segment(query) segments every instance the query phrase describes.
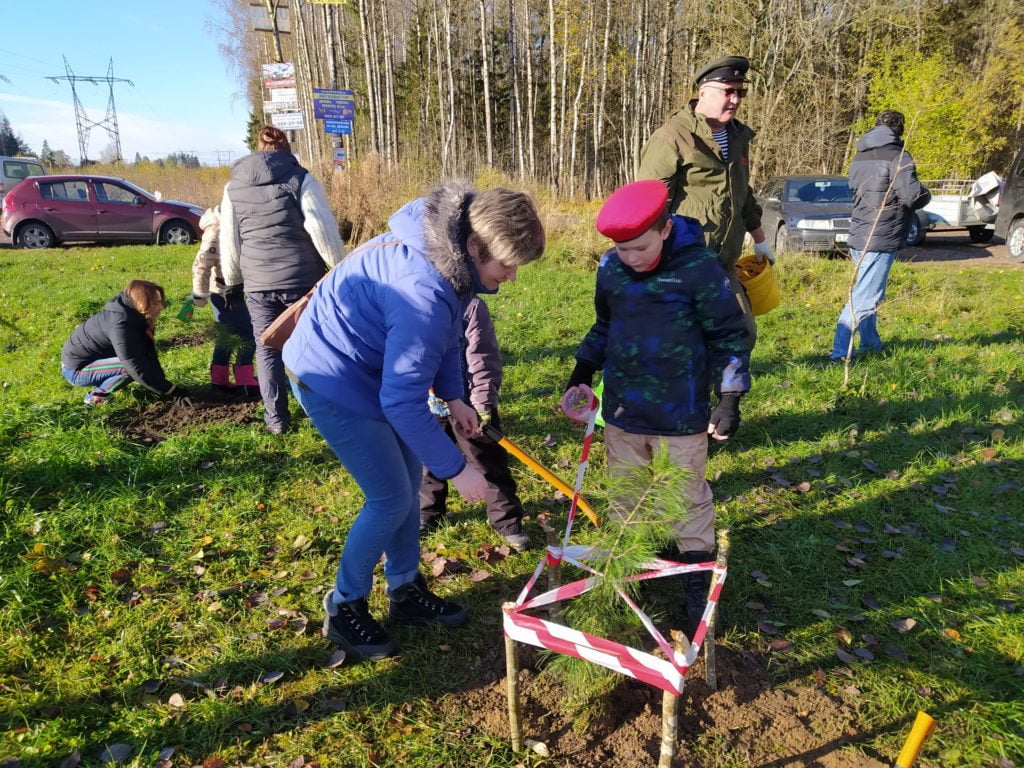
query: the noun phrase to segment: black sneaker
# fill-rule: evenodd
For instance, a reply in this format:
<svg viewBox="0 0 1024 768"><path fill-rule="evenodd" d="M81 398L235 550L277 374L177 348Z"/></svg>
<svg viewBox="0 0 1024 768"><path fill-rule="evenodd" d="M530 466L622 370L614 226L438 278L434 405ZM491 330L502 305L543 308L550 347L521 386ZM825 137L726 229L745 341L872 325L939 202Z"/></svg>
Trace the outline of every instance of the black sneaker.
<svg viewBox="0 0 1024 768"><path fill-rule="evenodd" d="M381 660L395 654L398 649L397 644L371 615L365 598L337 604L333 600L336 590L330 590L325 596L323 602L325 617L322 631L323 635L343 649L349 654L359 659Z"/></svg>
<svg viewBox="0 0 1024 768"><path fill-rule="evenodd" d="M416 578L411 582L389 591L390 602L389 620L401 624L415 625L436 622L452 628L461 626L466 623L468 616L463 608L434 594L429 590L422 574L417 574Z"/></svg>

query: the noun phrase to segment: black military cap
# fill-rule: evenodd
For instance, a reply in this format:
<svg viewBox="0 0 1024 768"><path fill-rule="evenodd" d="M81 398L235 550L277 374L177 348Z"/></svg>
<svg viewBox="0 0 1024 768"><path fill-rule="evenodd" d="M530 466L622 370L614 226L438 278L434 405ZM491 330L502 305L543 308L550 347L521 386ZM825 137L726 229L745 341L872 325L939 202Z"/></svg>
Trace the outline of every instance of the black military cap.
<svg viewBox="0 0 1024 768"><path fill-rule="evenodd" d="M706 64L696 75L696 84L700 85L710 81L725 82L745 82L745 77L750 65L748 59L743 56L724 56L716 59Z"/></svg>

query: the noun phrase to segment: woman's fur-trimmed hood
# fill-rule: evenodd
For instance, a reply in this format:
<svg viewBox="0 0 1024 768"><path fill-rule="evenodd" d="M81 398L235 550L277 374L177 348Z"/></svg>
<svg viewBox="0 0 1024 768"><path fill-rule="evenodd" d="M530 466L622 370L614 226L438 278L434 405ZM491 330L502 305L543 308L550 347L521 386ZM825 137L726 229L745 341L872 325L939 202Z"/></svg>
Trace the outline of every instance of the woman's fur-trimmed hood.
<svg viewBox="0 0 1024 768"><path fill-rule="evenodd" d="M475 194L474 186L463 180L449 180L439 184L424 197L411 202L398 211L389 222L389 228L404 241L412 245L422 245L423 253L445 280L451 283L460 299L465 299L474 292L474 279L471 259L466 249L466 241L469 233L468 208Z"/></svg>

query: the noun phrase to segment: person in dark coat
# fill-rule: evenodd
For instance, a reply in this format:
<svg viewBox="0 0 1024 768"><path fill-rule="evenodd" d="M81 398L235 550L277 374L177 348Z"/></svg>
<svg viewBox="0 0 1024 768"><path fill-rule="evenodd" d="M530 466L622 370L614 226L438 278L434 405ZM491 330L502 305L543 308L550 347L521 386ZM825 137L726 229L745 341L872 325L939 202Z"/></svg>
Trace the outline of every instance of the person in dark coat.
<svg viewBox="0 0 1024 768"><path fill-rule="evenodd" d="M304 296L324 274L344 257L344 246L321 184L298 163L283 132L269 125L260 132L257 145L259 150L235 162L221 202L221 266L226 286L221 293L229 310L242 301L243 291L255 334L258 384L265 408L264 422L269 432L280 435L290 427L287 384L280 349L259 342L260 335L291 305Z"/></svg>
<svg viewBox="0 0 1024 768"><path fill-rule="evenodd" d="M108 302L103 309L76 327L61 351L61 371L65 379L74 386L86 386L91 388L84 400L87 407L105 404L115 391L134 380L155 394L166 397L187 398L189 391L168 381L159 360L154 340L155 321L164 309L165 295L162 287L149 281L131 280L123 291Z"/></svg>
<svg viewBox="0 0 1024 768"><path fill-rule="evenodd" d="M614 247L603 255L597 271L595 298L596 320L576 352L576 364L567 384L563 408L581 395L580 385L590 385L597 370L604 370L604 391L601 403L608 469L615 476L628 474L633 467L649 464L660 445L665 447L673 464L693 470L687 494L692 506L688 518L675 524L675 539L683 563L703 563L712 560L715 543L713 496L705 477L709 438L725 442L740 425L739 400L750 389L748 327L717 252L706 247L701 223L691 217L667 214L668 192L659 180L643 180L618 188L605 203L596 219L597 230L613 241ZM685 630L692 639L706 607L711 573L703 571L683 575L683 590L688 619ZM711 410L710 392L719 396L718 406Z"/></svg>
<svg viewBox="0 0 1024 768"><path fill-rule="evenodd" d="M498 443L483 433L464 436L453 428L446 403L432 394L430 398L431 411L440 419L448 435L459 447L469 462L478 468L487 480L486 509L491 527L517 552L529 549L530 541L522 526L523 508L517 492L517 485L510 470L508 452ZM477 413L480 422L501 430L498 401L503 372L503 365L493 322L486 303L475 295L468 303L464 314L466 375L468 384L469 403ZM420 495L420 524L421 534L436 526L447 513L448 481L437 477L424 466Z"/></svg>
<svg viewBox="0 0 1024 768"><path fill-rule="evenodd" d="M850 166L849 181L854 200L849 239L850 255L857 267L852 293L838 318L830 360L841 360L852 354L853 333L860 334L859 350L863 352L881 350L882 342L877 331L877 308L885 296L887 279L898 249L902 247L913 212L927 205L932 195L917 178L916 167L901 138L904 130L904 116L896 110L885 110L877 116L876 123L857 143L857 152Z"/></svg>

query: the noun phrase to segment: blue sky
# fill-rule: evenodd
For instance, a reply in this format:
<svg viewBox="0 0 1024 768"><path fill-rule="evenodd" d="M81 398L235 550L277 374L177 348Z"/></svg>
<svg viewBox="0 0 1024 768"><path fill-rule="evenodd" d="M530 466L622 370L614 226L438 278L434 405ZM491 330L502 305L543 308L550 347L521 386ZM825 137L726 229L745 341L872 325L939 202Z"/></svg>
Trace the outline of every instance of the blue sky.
<svg viewBox="0 0 1024 768"><path fill-rule="evenodd" d="M45 137L51 148L64 150L74 161L80 159L70 84L47 81L46 75L65 75L64 55L76 75L106 75L112 57L115 77L129 78L135 85L115 84L114 90L123 156L131 162L137 152L153 158L181 150L196 153L204 164L216 164L246 153L243 140L249 110L240 86L216 48L225 22L223 11L212 0L39 0L3 2L2 23L5 33L0 40L0 72L9 82L0 79L0 109L34 152L38 152ZM107 84L78 83L78 94L90 119L100 121L105 117L109 93ZM95 127L90 134L89 157L97 160L110 141L105 131Z"/></svg>

